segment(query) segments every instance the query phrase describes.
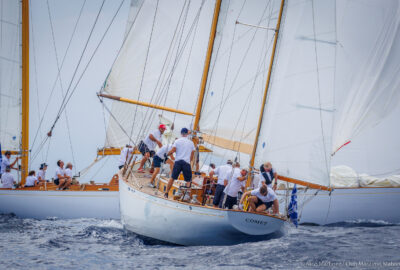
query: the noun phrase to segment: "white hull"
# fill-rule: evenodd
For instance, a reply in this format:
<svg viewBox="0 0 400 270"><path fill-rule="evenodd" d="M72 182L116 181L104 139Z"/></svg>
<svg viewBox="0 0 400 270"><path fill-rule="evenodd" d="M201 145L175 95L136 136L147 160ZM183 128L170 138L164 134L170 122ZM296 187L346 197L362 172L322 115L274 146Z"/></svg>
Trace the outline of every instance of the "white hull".
<svg viewBox="0 0 400 270"><path fill-rule="evenodd" d="M34 191L12 190L0 190L0 214L4 214L13 213L20 217L29 218L44 219L50 217L55 217L64 219L85 218L119 219L119 191Z"/></svg>
<svg viewBox="0 0 400 270"><path fill-rule="evenodd" d="M322 225L348 221L366 220L375 220L384 221L392 223L400 223L400 213L399 209L400 201L400 188L347 188L343 189L334 189L329 197L328 191L319 191L315 197L316 190L309 190L304 194L303 190L298 191L298 209L300 217L300 223L312 223Z"/></svg>
<svg viewBox="0 0 400 270"><path fill-rule="evenodd" d="M140 235L176 244L185 245L217 245L234 244L245 241L265 239L267 235L275 232L279 232L284 223L282 219L265 215L260 215L238 211L226 210L197 206L187 204L165 199L142 192L132 187L122 180L120 180L120 200L121 220L125 228Z"/></svg>

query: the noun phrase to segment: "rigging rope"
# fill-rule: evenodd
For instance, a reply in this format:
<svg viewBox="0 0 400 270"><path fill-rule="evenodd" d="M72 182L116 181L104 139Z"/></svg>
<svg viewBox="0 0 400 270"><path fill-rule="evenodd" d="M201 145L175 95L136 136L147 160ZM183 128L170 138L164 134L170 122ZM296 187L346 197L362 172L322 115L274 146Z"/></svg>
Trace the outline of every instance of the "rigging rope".
<svg viewBox="0 0 400 270"><path fill-rule="evenodd" d="M156 20L157 12L158 10L159 0L157 0L156 6L153 18L152 26L151 30L148 44L146 54L143 71L141 78L139 89L138 98L136 99L140 100L143 83L146 72L147 63L151 46L152 36L153 38L154 27ZM135 106L135 109L133 122L131 130L130 137L132 137L132 135L135 124L137 112L137 110L139 106Z"/></svg>
<svg viewBox="0 0 400 270"><path fill-rule="evenodd" d="M64 92L61 75L61 71L60 67L59 62L55 38L53 23L50 8L49 1L47 0L47 6L50 24L51 31L53 44L54 49L58 73L59 74L58 79L59 77L60 88L62 97L64 98ZM67 110L65 108L64 115L66 120L66 124L67 128L69 141L71 152L73 163L75 165L77 165L76 164L74 152L73 148L71 135L69 122ZM75 166L74 165L74 169L75 175L76 173L76 166Z"/></svg>
<svg viewBox="0 0 400 270"><path fill-rule="evenodd" d="M42 116L40 120L38 129L36 131L33 142L31 148L32 150L35 144L36 140L36 139L43 123L44 117L46 114L46 112L50 103L51 98L55 89L60 73L58 73L54 82L52 88L51 92L46 104L45 109ZM86 2L86 0L83 3L79 13L79 15L74 26L74 28L66 50L61 64L60 70L63 68L66 57L69 51L69 49L76 31L79 22Z"/></svg>

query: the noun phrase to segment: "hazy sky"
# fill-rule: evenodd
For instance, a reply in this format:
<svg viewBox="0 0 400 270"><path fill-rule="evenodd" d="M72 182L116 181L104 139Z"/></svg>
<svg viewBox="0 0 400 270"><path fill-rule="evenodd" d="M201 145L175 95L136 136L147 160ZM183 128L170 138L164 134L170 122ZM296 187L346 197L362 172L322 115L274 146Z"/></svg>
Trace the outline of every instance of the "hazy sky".
<svg viewBox="0 0 400 270"><path fill-rule="evenodd" d="M124 0L123 6L120 11L67 106L66 112L68 116L69 134L64 112L54 130L51 138L42 148L38 149L54 121L62 100L62 92L59 80L51 96L51 91L57 76L57 64L55 48L60 66L65 53L84 0L60 1L48 0L54 32L54 47L47 3L47 0L32 0L30 8L31 15L30 56L30 142L33 157L38 153L35 159L31 161L31 169L37 169L40 163L45 162L49 163L48 178L53 176L58 158L75 164L76 173L91 164L96 156L96 149L104 146L105 134L105 127L102 107L96 95L104 81L111 67L122 41L129 9L130 0ZM68 87L102 2L101 0L86 0L83 11L61 72L62 89L65 94ZM105 3L90 41L74 80L73 87L77 81L99 41L117 10L121 0L113 0ZM102 161L87 174L82 180L108 181L116 169L115 157L111 157ZM43 123L39 131L37 139L32 147L39 123L44 114ZM44 115L45 108L49 102L48 107ZM99 171L105 164L104 169ZM72 151L70 144L71 137Z"/></svg>

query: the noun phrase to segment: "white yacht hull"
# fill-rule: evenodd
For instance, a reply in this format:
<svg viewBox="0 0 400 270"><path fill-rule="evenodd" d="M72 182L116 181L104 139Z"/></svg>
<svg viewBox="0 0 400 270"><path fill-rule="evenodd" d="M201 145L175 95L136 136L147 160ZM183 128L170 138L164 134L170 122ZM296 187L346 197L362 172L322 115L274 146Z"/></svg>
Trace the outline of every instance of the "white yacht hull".
<svg viewBox="0 0 400 270"><path fill-rule="evenodd" d="M120 180L120 201L121 219L122 223L126 229L140 235L180 245L219 245L234 244L245 241L252 241L263 239L268 235L275 232L279 232L284 223L283 219L278 218L265 215L260 215L238 211L218 209L193 205L165 199L142 192L134 188L122 180Z"/></svg>
<svg viewBox="0 0 400 270"><path fill-rule="evenodd" d="M320 191L315 196L316 190L308 190L305 194L302 190L298 191L298 210L300 218L300 223L310 223L322 225L350 221L357 221L361 220L368 221L383 221L391 223L400 223L400 213L399 209L400 201L400 188L339 188L333 190L330 197L328 191Z"/></svg>
<svg viewBox="0 0 400 270"><path fill-rule="evenodd" d="M28 218L44 219L51 217L55 217L64 219L85 218L119 219L119 191L35 191L13 190L0 190L0 214L4 214L13 213L19 217Z"/></svg>

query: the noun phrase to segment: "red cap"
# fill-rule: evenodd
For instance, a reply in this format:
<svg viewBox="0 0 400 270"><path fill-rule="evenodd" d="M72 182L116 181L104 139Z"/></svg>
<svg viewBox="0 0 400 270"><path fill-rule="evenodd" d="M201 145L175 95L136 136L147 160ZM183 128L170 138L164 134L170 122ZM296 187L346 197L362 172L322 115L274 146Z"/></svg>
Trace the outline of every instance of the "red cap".
<svg viewBox="0 0 400 270"><path fill-rule="evenodd" d="M159 129L164 129L165 131L166 127L164 124L160 124L159 127Z"/></svg>

